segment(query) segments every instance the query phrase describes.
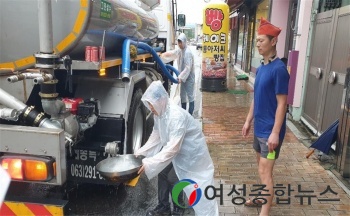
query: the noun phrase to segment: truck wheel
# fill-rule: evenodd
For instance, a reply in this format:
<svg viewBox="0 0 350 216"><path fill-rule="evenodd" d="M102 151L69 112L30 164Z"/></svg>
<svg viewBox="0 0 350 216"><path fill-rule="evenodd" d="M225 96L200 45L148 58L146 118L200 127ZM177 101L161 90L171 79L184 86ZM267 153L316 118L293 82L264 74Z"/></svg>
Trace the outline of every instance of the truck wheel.
<svg viewBox="0 0 350 216"><path fill-rule="evenodd" d="M139 149L145 142L146 120L146 112L145 107L142 102L141 100L142 94L143 94L141 89L138 89L134 92L129 112L128 121L128 125L127 146L127 151L126 149L127 154L133 154L135 150Z"/></svg>

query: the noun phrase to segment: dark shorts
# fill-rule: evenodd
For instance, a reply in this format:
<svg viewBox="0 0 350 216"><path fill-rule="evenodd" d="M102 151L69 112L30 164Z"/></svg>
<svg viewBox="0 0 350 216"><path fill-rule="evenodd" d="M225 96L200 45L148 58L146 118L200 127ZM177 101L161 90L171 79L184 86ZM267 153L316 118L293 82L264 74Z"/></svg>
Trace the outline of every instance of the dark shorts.
<svg viewBox="0 0 350 216"><path fill-rule="evenodd" d="M254 148L256 152L260 153L260 156L264 158L267 158L268 152L269 154L268 146L266 145L268 138L261 138L254 136L254 140L253 147ZM279 155L283 140L279 142L279 144L275 150L275 159L277 159Z"/></svg>

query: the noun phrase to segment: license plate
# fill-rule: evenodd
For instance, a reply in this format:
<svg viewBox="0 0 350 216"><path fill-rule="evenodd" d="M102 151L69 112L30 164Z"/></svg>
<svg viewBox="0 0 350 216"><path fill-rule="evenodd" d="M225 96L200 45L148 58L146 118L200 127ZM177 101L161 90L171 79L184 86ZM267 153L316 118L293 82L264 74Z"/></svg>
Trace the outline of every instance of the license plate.
<svg viewBox="0 0 350 216"><path fill-rule="evenodd" d="M81 182L103 184L111 184L111 182L107 182L99 173L96 169L96 167L97 163L109 156L106 153L102 152L98 152L90 150L87 150L75 149L75 158L68 160L67 164L68 180L76 182Z"/></svg>

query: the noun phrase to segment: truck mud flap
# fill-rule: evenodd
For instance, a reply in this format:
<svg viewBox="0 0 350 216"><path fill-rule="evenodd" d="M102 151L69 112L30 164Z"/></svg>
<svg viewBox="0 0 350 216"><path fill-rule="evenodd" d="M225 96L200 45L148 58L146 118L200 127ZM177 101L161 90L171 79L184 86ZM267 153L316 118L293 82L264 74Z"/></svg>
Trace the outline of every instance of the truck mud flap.
<svg viewBox="0 0 350 216"><path fill-rule="evenodd" d="M0 215L8 216L27 215L44 215L48 216L55 215L64 215L69 213L68 200L49 199L35 200L30 200L26 199L25 201L18 198L11 200L6 199L3 203L0 209Z"/></svg>

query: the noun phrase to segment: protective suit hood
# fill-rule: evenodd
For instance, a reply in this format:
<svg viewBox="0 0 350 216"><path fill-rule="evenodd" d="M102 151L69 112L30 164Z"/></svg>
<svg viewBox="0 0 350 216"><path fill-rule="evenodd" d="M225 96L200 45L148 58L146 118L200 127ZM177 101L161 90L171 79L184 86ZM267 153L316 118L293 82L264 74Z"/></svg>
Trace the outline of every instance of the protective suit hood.
<svg viewBox="0 0 350 216"><path fill-rule="evenodd" d="M162 81L155 81L151 83L151 84L147 89L143 95L141 99L145 106L151 111L151 110L148 103L151 103L158 115L161 116L164 114L167 108L169 101L169 97L161 82Z"/></svg>
<svg viewBox="0 0 350 216"><path fill-rule="evenodd" d="M178 41L179 39L182 43L184 47L184 50L187 46L187 39L185 34L183 33L181 33L178 37Z"/></svg>

